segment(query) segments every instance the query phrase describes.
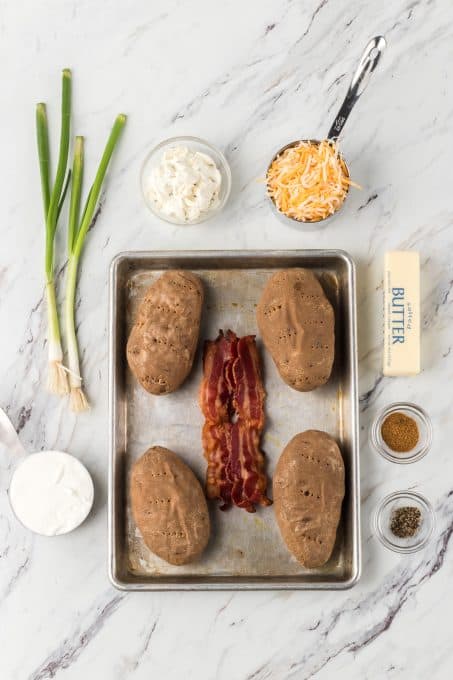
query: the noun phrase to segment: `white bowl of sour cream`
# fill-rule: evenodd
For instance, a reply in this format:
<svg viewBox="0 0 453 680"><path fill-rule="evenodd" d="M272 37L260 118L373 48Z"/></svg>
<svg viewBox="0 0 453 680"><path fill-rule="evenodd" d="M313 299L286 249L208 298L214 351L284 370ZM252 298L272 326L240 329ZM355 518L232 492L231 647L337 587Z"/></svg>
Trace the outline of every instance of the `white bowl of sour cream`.
<svg viewBox="0 0 453 680"><path fill-rule="evenodd" d="M170 223L181 225L191 225L203 222L221 211L228 199L231 188L231 172L227 161L223 154L213 146L199 138L188 136L181 136L165 140L152 149L143 163L141 174L141 188L146 205L156 216Z"/></svg>
<svg viewBox="0 0 453 680"><path fill-rule="evenodd" d="M84 465L73 456L65 452L51 450L28 454L19 464L12 477L9 490L10 504L16 516L25 527L36 533L47 536L54 536L68 533L76 528L86 519L93 505L94 491L92 479Z"/></svg>

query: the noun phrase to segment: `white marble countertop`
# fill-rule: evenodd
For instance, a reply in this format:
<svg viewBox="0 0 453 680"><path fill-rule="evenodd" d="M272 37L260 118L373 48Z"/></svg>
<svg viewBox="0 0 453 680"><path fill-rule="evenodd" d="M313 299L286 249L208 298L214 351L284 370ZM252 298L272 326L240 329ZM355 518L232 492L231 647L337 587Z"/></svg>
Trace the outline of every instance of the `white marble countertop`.
<svg viewBox="0 0 453 680"><path fill-rule="evenodd" d="M97 501L90 519L72 535L51 540L32 536L13 519L5 496L12 460L2 451L0 475L0 675L3 680L184 678L233 680L425 678L444 680L453 674L450 616L453 568L453 477L451 395L453 372L453 252L451 165L453 5L441 0L396 0L387 3L322 0L264 0L117 2L3 0L0 4L0 52L2 67L0 122L4 159L0 167L3 212L0 257L0 405L6 409L29 450L55 447L70 450L87 464L96 481ZM112 256L123 249L343 248L357 260L360 375L363 574L358 586L347 592L163 593L125 593L114 590L107 579L107 273ZM75 418L64 403L42 391L45 371L43 288L43 230L34 133L34 104L48 101L53 132L57 126L61 67L74 69L74 128L87 136L87 164L92 172L115 113L129 113L128 127L111 171L107 195L83 262L78 310L84 370L93 407L89 414ZM380 32L388 38L388 50L345 129L343 149L363 190L352 194L342 215L319 233L304 233L279 225L265 203L262 185L256 182L274 150L295 137L325 135L367 39ZM225 150L235 178L229 207L218 218L199 227L175 228L151 219L142 202L137 178L145 152L160 139L180 133L202 136ZM381 379L381 283L384 251L409 247L421 251L423 298L423 373L413 379ZM437 512L436 537L424 551L407 559L388 553L371 534L368 518L379 499L393 489L415 487L431 499ZM370 423L378 408L394 400L410 400L427 407L436 430L433 450L422 462L409 466L394 466L371 452L367 440Z"/></svg>

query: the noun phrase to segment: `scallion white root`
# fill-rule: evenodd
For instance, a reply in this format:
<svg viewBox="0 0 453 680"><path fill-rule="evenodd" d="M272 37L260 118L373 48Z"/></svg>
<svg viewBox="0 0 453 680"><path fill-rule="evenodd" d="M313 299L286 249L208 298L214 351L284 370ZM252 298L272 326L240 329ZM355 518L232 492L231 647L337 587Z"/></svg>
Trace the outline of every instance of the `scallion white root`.
<svg viewBox="0 0 453 680"><path fill-rule="evenodd" d="M68 375L70 391L70 408L75 412L79 412L86 411L89 407L88 401L82 387L82 382L74 313L75 307L75 299L77 276L77 261L74 257L70 256L67 275L67 282L65 306L65 321L67 341Z"/></svg>
<svg viewBox="0 0 453 680"><path fill-rule="evenodd" d="M72 411L76 413L83 412L89 409L89 403L82 388L71 387L70 392L70 406Z"/></svg>
<svg viewBox="0 0 453 680"><path fill-rule="evenodd" d="M56 305L55 292L55 287L53 281L46 282L46 297L48 316L48 379L47 388L52 394L63 395L68 393L68 382L66 372L62 362L63 358Z"/></svg>

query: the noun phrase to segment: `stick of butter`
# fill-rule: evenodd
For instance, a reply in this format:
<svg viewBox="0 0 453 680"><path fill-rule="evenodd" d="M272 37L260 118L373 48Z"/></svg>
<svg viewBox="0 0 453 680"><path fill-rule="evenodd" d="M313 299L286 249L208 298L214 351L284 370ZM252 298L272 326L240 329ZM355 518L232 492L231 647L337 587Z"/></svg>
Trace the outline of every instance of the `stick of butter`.
<svg viewBox="0 0 453 680"><path fill-rule="evenodd" d="M420 261L418 252L410 251L394 251L386 253L384 269L384 354L383 371L385 376L409 376L418 374L420 370Z"/></svg>

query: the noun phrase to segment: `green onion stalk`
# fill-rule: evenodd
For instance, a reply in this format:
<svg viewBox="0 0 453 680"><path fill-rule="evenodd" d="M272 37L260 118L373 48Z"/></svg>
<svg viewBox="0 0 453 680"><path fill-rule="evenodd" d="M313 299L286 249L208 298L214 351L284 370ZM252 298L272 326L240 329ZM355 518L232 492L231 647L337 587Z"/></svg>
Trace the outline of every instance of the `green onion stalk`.
<svg viewBox="0 0 453 680"><path fill-rule="evenodd" d="M93 183L80 218L80 212L82 187L84 168L84 142L83 137L76 137L74 151L70 208L68 230L68 264L66 284L65 315L65 322L68 357L68 371L70 391L70 401L72 410L79 412L84 411L90 407L82 386L79 353L75 321L75 304L78 268L86 237L94 216L109 163L126 121L126 115L120 114L116 119L106 145Z"/></svg>
<svg viewBox="0 0 453 680"><path fill-rule="evenodd" d="M62 74L61 126L59 154L55 179L52 189L50 182L50 160L49 141L47 117L45 104L39 103L36 109L36 119L37 141L46 233L45 256L46 296L48 319L48 364L49 370L48 387L51 392L57 394L68 394L68 379L62 362L63 356L59 322L56 303L56 293L54 275L54 251L55 235L59 217L69 182L69 172L65 179L69 150L71 103L71 70L65 69Z"/></svg>

